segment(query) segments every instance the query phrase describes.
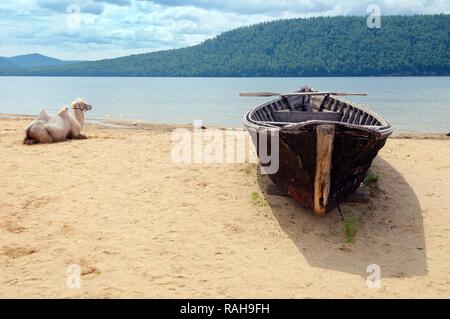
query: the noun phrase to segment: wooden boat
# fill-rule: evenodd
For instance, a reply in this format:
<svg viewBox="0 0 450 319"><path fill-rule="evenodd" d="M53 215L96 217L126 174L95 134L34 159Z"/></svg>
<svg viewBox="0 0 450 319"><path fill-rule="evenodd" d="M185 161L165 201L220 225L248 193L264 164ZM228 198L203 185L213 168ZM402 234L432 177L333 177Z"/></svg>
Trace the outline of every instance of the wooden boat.
<svg viewBox="0 0 450 319"><path fill-rule="evenodd" d="M323 215L335 207L349 195L356 191L361 184L378 152L385 144L387 138L393 131L391 125L378 115L357 104L341 99L337 95L362 95L341 93L319 92L307 86L295 92L286 94L258 93L241 93L242 96L263 96L280 95L275 99L252 109L244 116L244 124L248 131L259 139L262 132L270 131L279 138L279 167L277 172L269 175L282 194L286 193L301 205L313 210L315 214ZM261 158L257 143L257 138L253 139L259 157ZM267 139L275 138L268 134Z"/></svg>

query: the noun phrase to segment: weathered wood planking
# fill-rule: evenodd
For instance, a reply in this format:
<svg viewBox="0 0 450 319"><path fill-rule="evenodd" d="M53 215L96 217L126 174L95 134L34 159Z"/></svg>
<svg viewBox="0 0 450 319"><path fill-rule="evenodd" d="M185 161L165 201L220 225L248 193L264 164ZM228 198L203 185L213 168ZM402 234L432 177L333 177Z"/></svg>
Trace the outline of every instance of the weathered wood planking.
<svg viewBox="0 0 450 319"><path fill-rule="evenodd" d="M392 133L391 125L374 113L358 105L321 92L316 92L308 87L305 87L295 93L308 93L300 94L286 95L257 107L249 111L244 118L244 124L249 131L257 132L261 129L272 129L277 130L279 138L279 170L269 176L282 194L288 193L297 203L312 210L315 214L322 215L331 210L349 195L356 191L363 180L373 160L379 151L384 145L388 136Z"/></svg>
<svg viewBox="0 0 450 319"><path fill-rule="evenodd" d="M312 112L304 111L306 112L300 111L276 111L272 112L275 120L281 122L289 122L293 123L313 120L332 121L340 121L342 117L342 114L338 112Z"/></svg>
<svg viewBox="0 0 450 319"><path fill-rule="evenodd" d="M316 129L316 167L314 187L314 213L318 215L324 215L327 211L329 195L330 195L331 175L331 170L333 149L333 145L335 130L335 125L319 125Z"/></svg>

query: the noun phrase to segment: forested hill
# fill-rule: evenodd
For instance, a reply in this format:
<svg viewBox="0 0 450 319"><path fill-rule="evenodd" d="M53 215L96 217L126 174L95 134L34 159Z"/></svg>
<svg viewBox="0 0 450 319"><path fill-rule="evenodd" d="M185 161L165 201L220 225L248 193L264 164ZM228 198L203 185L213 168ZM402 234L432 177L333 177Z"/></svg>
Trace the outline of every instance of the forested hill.
<svg viewBox="0 0 450 319"><path fill-rule="evenodd" d="M28 73L35 75L112 76L355 76L378 75L450 75L450 15L389 16L381 17L381 29L368 29L365 17L356 17L346 16L283 20L239 28L222 34L195 46L184 48L100 61L34 69Z"/></svg>

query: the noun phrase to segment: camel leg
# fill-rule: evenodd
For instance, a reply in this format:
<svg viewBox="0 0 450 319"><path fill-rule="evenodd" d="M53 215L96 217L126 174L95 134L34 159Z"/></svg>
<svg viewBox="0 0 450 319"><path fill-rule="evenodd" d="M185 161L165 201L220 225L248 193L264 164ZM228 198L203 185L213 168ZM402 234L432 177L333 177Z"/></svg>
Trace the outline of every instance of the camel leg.
<svg viewBox="0 0 450 319"><path fill-rule="evenodd" d="M79 124L74 124L72 127L69 135L70 135L72 139L87 139L86 135L82 134L81 133L81 128Z"/></svg>
<svg viewBox="0 0 450 319"><path fill-rule="evenodd" d="M42 131L41 136L41 143L52 143L53 141L51 136L47 129L46 129Z"/></svg>
<svg viewBox="0 0 450 319"><path fill-rule="evenodd" d="M29 145L31 145L39 143L40 142L35 139L26 137L24 140L24 144Z"/></svg>
<svg viewBox="0 0 450 319"><path fill-rule="evenodd" d="M52 138L46 128L41 128L37 129L31 128L24 142L29 145L33 144L42 143L51 143L53 142Z"/></svg>
<svg viewBox="0 0 450 319"><path fill-rule="evenodd" d="M78 135L74 136L71 137L74 139L87 139L87 136L83 134L79 133Z"/></svg>

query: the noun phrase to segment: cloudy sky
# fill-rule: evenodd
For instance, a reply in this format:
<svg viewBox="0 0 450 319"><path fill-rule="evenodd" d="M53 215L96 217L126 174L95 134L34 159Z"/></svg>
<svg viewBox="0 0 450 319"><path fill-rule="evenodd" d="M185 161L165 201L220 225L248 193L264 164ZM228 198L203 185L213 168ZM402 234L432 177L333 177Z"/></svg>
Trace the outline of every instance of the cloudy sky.
<svg viewBox="0 0 450 319"><path fill-rule="evenodd" d="M450 13L450 0L279 0L115 0L9 0L0 2L0 56L11 56L36 52L64 59L83 59L92 60L187 46L199 43L224 31L241 26L274 19L326 15L365 15L368 4L379 4L382 14L407 14Z"/></svg>

